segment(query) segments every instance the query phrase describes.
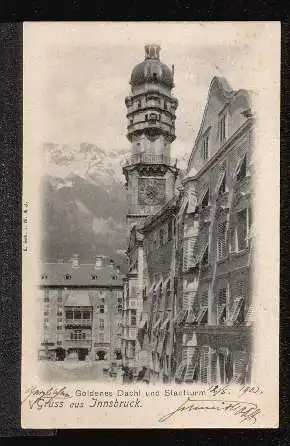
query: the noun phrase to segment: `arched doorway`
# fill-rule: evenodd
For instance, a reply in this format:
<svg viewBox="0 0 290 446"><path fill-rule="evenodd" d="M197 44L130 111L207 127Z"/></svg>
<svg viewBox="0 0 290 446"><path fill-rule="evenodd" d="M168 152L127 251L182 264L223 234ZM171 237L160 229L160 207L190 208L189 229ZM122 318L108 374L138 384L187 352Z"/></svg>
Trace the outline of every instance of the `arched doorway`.
<svg viewBox="0 0 290 446"><path fill-rule="evenodd" d="M96 353L97 355L97 359L101 361L106 359L106 351L102 350L98 350Z"/></svg>

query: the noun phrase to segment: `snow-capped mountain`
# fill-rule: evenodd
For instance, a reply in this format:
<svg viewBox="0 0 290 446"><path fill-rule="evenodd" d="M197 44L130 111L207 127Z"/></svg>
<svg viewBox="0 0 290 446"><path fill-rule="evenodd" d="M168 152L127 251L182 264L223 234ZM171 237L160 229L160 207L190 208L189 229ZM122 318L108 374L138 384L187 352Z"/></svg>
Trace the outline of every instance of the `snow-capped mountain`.
<svg viewBox="0 0 290 446"><path fill-rule="evenodd" d="M55 260L59 258L70 259L74 253L78 253L82 261L93 261L96 254L102 254L114 259L121 266L125 264L126 234L125 217L127 208L126 199L126 192L123 182L121 164L124 157L124 153L113 151L108 154L93 144L84 143L79 146L70 146L46 143L43 148L44 169L43 184L43 209L42 213L43 225L42 255L44 259Z"/></svg>
<svg viewBox="0 0 290 446"><path fill-rule="evenodd" d="M63 144L45 143L43 147L43 208L42 213L43 225L42 256L44 260L70 259L74 253L79 254L81 261L93 261L96 254L105 255L115 260L121 267L126 265L127 231L125 217L127 210L126 190L122 173L122 165L127 155L126 151L113 151L107 152L93 144L87 143L71 146Z"/></svg>

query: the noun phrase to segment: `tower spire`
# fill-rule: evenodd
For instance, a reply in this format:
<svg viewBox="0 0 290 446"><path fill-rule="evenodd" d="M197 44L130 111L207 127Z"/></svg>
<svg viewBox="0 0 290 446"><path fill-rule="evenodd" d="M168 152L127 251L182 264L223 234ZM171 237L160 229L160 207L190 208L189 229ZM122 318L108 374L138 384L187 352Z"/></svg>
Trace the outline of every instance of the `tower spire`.
<svg viewBox="0 0 290 446"><path fill-rule="evenodd" d="M126 161L123 171L127 181L129 208L127 216L130 221L140 221L156 212L168 201L173 197L175 190L175 182L178 171L176 167L176 161L171 159L171 144L175 139L175 112L179 103L171 92L173 85L173 70L159 60L160 48L159 44L145 44L145 60L137 65L133 70L131 76L131 93L125 100L127 109L128 127L127 137L131 145L131 156Z"/></svg>

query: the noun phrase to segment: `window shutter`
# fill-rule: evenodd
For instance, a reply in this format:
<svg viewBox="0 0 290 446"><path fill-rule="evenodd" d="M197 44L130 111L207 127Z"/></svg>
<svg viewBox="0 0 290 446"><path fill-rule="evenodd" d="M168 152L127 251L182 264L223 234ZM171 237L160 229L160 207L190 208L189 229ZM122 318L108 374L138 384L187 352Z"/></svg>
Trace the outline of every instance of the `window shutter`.
<svg viewBox="0 0 290 446"><path fill-rule="evenodd" d="M212 351L211 356L211 381L213 382L217 382L217 353L214 351Z"/></svg>
<svg viewBox="0 0 290 446"><path fill-rule="evenodd" d="M208 377L209 357L209 348L207 347L202 347L200 363L200 381L203 383L207 384L208 382Z"/></svg>
<svg viewBox="0 0 290 446"><path fill-rule="evenodd" d="M226 237L227 223L224 221L217 223L217 256L218 260L222 259L225 257L226 253Z"/></svg>
<svg viewBox="0 0 290 446"><path fill-rule="evenodd" d="M248 356L247 352L239 351L235 352L234 365L234 377L233 375L234 382L243 384L245 381L246 374L248 362Z"/></svg>

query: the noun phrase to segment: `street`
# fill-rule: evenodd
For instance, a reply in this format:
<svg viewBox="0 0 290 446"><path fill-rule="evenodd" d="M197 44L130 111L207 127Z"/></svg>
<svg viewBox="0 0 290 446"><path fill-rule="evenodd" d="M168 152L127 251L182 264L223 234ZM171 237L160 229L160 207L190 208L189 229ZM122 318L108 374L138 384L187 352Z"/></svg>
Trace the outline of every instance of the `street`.
<svg viewBox="0 0 290 446"><path fill-rule="evenodd" d="M87 361L67 360L62 361L40 361L39 368L40 375L43 380L51 382L63 382L86 381L93 381L105 383L121 383L121 377L111 377L107 374L103 374L103 368L109 368L109 363L106 361Z"/></svg>

